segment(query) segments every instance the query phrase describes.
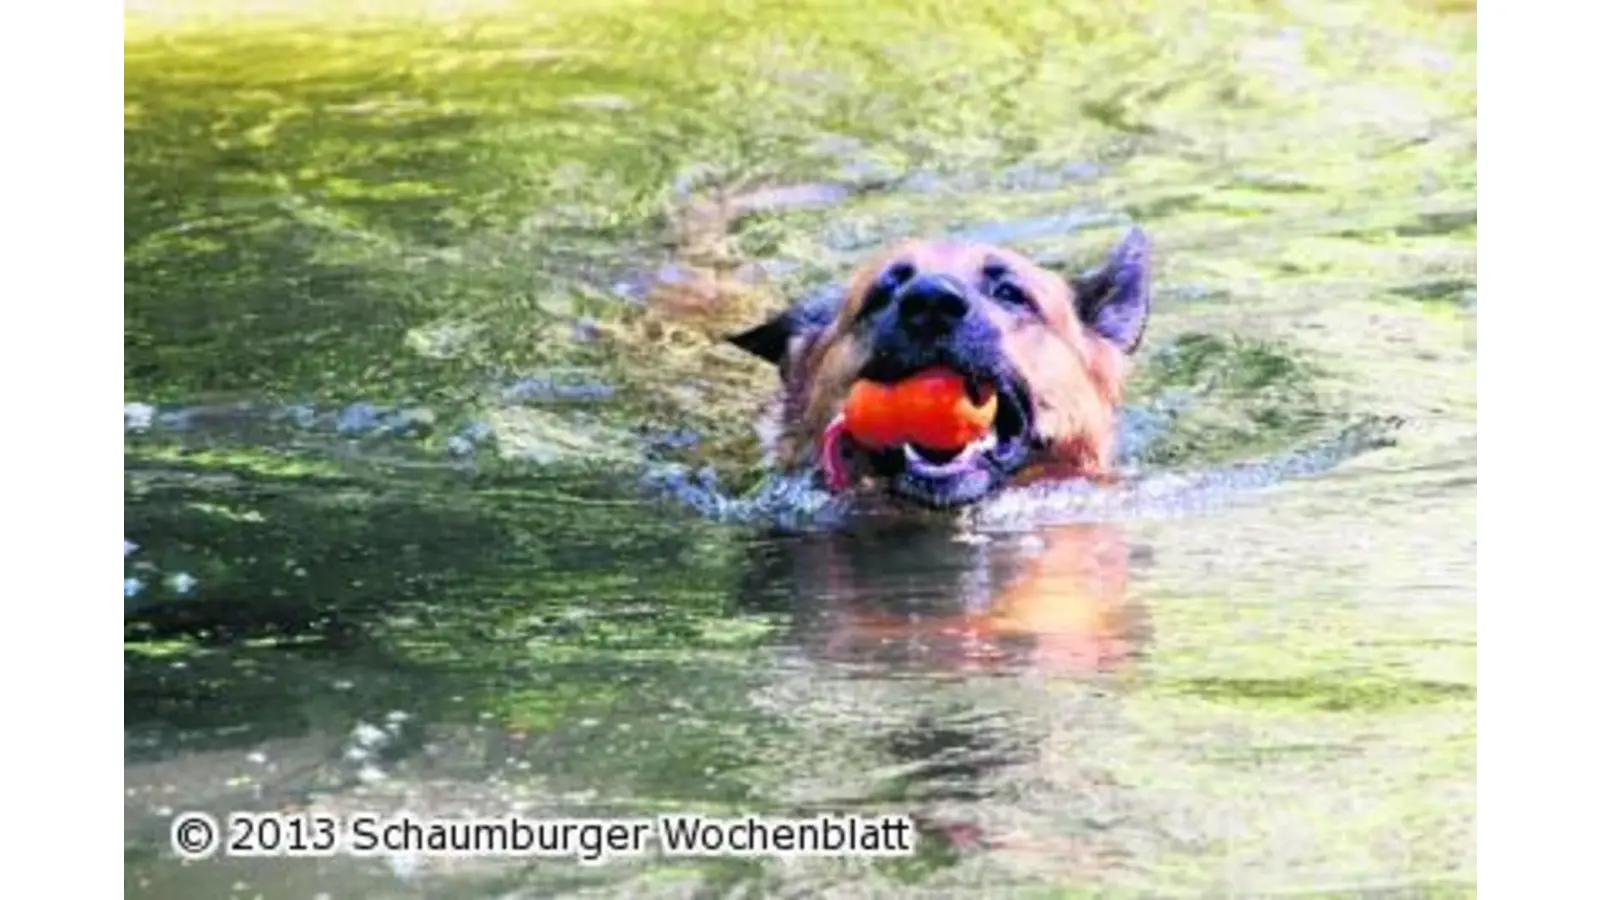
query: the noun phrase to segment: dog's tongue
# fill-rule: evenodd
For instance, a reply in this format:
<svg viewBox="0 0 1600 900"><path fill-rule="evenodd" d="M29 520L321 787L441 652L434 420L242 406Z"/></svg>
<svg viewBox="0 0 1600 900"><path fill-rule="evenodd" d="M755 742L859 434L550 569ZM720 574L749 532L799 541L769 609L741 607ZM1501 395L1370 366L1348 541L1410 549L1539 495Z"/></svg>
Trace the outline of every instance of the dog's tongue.
<svg viewBox="0 0 1600 900"><path fill-rule="evenodd" d="M821 439L821 464L826 484L830 490L841 491L850 486L850 470L844 457L842 441L846 433L844 414L840 413L826 428Z"/></svg>

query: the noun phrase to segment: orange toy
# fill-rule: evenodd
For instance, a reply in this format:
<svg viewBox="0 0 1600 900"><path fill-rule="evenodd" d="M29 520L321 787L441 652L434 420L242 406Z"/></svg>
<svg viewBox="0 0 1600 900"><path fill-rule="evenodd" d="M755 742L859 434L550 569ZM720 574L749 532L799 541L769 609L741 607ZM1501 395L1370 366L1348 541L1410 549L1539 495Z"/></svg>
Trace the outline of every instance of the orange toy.
<svg viewBox="0 0 1600 900"><path fill-rule="evenodd" d="M957 451L980 438L990 430L997 411L997 400L992 389L986 389L982 403L974 404L967 394L963 377L948 369L936 368L923 371L891 385L864 380L857 381L846 400L843 413L844 427L860 444L877 449L907 443L934 450Z"/></svg>

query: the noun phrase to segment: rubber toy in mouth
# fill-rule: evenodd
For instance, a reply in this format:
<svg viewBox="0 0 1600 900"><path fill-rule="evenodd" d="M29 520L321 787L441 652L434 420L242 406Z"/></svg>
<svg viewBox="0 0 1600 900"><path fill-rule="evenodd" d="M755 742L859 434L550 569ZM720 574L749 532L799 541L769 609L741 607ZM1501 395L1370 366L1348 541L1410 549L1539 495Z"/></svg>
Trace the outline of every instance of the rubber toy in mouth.
<svg viewBox="0 0 1600 900"><path fill-rule="evenodd" d="M845 402L843 412L831 423L823 437L823 466L829 486L838 490L848 485L849 475L840 440L845 433L862 447L877 450L906 445L955 454L991 432L999 404L992 386L975 383L947 368L931 368L890 384L861 380L854 384Z"/></svg>

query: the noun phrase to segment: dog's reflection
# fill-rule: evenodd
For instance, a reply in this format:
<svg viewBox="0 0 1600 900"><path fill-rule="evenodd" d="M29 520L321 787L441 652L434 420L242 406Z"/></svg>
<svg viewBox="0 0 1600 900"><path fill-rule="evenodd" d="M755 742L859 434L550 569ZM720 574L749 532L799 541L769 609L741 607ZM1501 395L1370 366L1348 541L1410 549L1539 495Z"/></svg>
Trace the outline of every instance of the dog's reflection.
<svg viewBox="0 0 1600 900"><path fill-rule="evenodd" d="M769 547L759 575L767 602L783 599L808 655L838 662L857 662L950 672L1032 670L1053 674L1087 674L1111 670L1135 656L1148 634L1146 616L1128 594L1129 566L1136 558L1119 528L1105 524L1068 525L1029 534L967 535L948 526L901 522L792 539Z"/></svg>
<svg viewBox="0 0 1600 900"><path fill-rule="evenodd" d="M917 819L923 839L958 856L996 850L1072 860L1073 871L1087 871L1080 845L1017 823L1029 820L1008 790L1019 779L1068 799L1104 789L1082 786L1076 765L1044 761L1040 748L1097 726L1114 700L1094 684L1055 693L1048 688L997 691L988 699L960 688L938 700L914 684L888 692L905 700L885 708L882 688L913 672L924 687L928 679L1003 678L1060 682L1093 681L1136 660L1149 636L1148 617L1130 592L1130 569L1143 559L1114 524L1077 524L1024 534L969 535L949 523L915 523L901 520L766 543L751 571L758 583L744 596L795 622L792 642L807 659L841 667L824 691L835 697L859 673L879 687L863 692L861 739L897 773L892 791ZM787 709L797 723L807 720L805 703Z"/></svg>

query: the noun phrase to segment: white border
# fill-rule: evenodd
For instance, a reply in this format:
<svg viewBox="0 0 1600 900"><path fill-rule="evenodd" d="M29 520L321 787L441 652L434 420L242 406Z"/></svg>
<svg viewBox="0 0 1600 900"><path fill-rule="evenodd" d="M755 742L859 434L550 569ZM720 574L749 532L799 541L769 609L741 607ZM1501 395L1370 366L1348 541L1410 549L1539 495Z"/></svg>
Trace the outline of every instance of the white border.
<svg viewBox="0 0 1600 900"><path fill-rule="evenodd" d="M1600 245L1597 129L1579 86L1600 83L1591 22L1576 4L1559 16L1555 2L1495 3L1480 21L1480 143L1480 257L1480 469L1489 470L1480 490L1479 889L1483 896L1517 898L1577 896L1592 884L1596 835L1588 821L1597 799L1595 751L1577 733L1595 725L1599 582L1586 564L1600 560L1593 520L1600 444L1580 436L1600 422L1600 404L1596 400Z"/></svg>
<svg viewBox="0 0 1600 900"><path fill-rule="evenodd" d="M4 770L13 789L0 832L19 881L55 886L46 891L111 896L119 881L111 864L84 864L117 846L122 815L111 801L120 798L122 694L112 616L122 513L117 398L122 352L112 300L121 298L121 62L119 21L111 3L9 3L0 14L0 97L5 119L0 165L6 187L1 214L8 224L4 251L5 352L0 354L0 383L5 425L0 447L8 538L4 548L6 648L0 655L0 684L4 684Z"/></svg>
<svg viewBox="0 0 1600 900"><path fill-rule="evenodd" d="M1479 81L1489 124L1481 128L1480 271L1483 418L1490 422L1480 441L1481 465L1491 471L1481 498L1480 631L1483 638L1480 729L1480 891L1489 897L1561 896L1586 883L1595 834L1586 827L1597 780L1594 753L1575 733L1594 718L1595 609L1600 593L1584 562L1600 559L1591 522L1600 445L1576 434L1600 418L1590 387L1597 381L1600 236L1596 141L1589 87L1599 82L1590 26L1554 13L1555 4L1522 2L1491 5L1480 28L1489 77ZM5 825L15 864L39 869L38 878L96 895L110 895L111 867L80 865L64 844L109 850L119 817L112 812L121 743L109 710L121 706L110 625L120 485L110 446L118 418L110 397L121 355L108 306L121 284L116 230L122 201L115 85L121 82L111 4L28 3L9 6L0 22L0 74L7 126L0 161L9 189L4 211L12 226L6 254L8 345L4 359L6 507L15 537L8 542L5 676L11 815Z"/></svg>

